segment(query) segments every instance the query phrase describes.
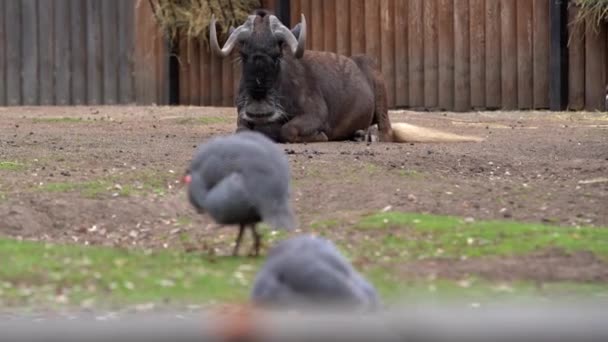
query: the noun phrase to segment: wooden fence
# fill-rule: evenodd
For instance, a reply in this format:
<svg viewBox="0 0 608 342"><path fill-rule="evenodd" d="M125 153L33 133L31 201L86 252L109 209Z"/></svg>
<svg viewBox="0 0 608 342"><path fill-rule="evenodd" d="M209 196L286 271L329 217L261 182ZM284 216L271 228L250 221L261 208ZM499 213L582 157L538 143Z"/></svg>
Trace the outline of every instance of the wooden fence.
<svg viewBox="0 0 608 342"><path fill-rule="evenodd" d="M167 102L166 44L158 31L147 1L95 0L0 0L0 105L48 105L121 104L132 103L147 104Z"/></svg>
<svg viewBox="0 0 608 342"><path fill-rule="evenodd" d="M307 49L331 51L347 55L365 53L375 58L382 70L388 86L390 106L421 109L462 111L478 109L549 109L550 55L550 0L291 0L290 5L291 26L296 25L302 12L307 17L309 31ZM231 58L220 59L212 55L207 47L191 41L181 42L180 103L198 105L232 105L240 70ZM588 28L587 38L580 36L572 41L569 50L569 90L570 107L574 109L604 109L607 58L606 29L602 28L598 35ZM271 4L267 0L266 7L273 9L275 1Z"/></svg>
<svg viewBox="0 0 608 342"><path fill-rule="evenodd" d="M333 51L347 55L365 53L375 58L382 70L388 86L390 107L463 111L475 109L544 109L549 108L551 23L550 5L554 0L293 0L289 2L291 26L299 21L299 13L304 13L309 24L307 49ZM211 54L208 46L194 39L178 41L179 65L175 74L171 76L167 45L156 25L147 0L0 0L0 105L93 104L135 103L140 104L169 104L170 82L178 79L179 104L196 105L232 106L240 75L240 67L233 58L221 59ZM568 107L572 109L604 109L605 86L608 81L608 29L605 24L597 33L590 25L569 28L573 31L568 51ZM262 0L262 6L274 10L282 0ZM569 21L573 19L576 9L570 8Z"/></svg>

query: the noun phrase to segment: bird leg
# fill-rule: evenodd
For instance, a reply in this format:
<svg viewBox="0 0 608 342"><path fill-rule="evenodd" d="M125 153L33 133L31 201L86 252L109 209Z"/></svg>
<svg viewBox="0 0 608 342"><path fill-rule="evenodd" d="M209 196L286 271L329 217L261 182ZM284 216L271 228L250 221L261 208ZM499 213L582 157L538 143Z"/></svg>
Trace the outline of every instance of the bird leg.
<svg viewBox="0 0 608 342"><path fill-rule="evenodd" d="M245 225L244 224L240 224L239 231L236 242L236 244L233 251L233 256L237 256L238 255L238 251L243 235L245 229Z"/></svg>
<svg viewBox="0 0 608 342"><path fill-rule="evenodd" d="M252 226L251 224L251 229L254 240L254 246L249 255L250 256L255 256L255 257L259 256L259 252L261 247L261 234L256 230L256 226L254 223Z"/></svg>

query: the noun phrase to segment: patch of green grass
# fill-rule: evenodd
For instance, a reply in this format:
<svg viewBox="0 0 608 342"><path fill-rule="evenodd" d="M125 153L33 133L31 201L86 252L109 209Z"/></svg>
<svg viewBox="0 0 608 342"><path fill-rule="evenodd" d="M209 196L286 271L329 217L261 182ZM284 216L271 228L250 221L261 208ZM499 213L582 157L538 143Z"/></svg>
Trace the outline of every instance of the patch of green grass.
<svg viewBox="0 0 608 342"><path fill-rule="evenodd" d="M0 170L11 171L21 171L25 169L26 165L23 164L18 162L6 161L0 161Z"/></svg>
<svg viewBox="0 0 608 342"><path fill-rule="evenodd" d="M76 123L85 122L82 118L70 117L50 117L46 118L36 118L32 119L33 123Z"/></svg>
<svg viewBox="0 0 608 342"><path fill-rule="evenodd" d="M245 298L248 294L249 286L261 259L222 257L212 261L198 254L164 251L149 253L143 251L74 245L47 245L40 243L0 239L0 260L4 260L0 271L0 303L9 305L50 304L59 300L59 304L80 305L88 302L97 306L151 302L161 303L167 301L171 303L226 301Z"/></svg>
<svg viewBox="0 0 608 342"><path fill-rule="evenodd" d="M377 233L367 243L367 248L374 251L381 250L386 253L410 259L420 259L428 257L445 257L458 258L462 256L473 257L496 255L521 255L545 248L554 247L562 248L569 252L587 250L603 258L608 258L608 229L595 227L567 227L510 221L483 221L469 222L457 217L395 212L389 212L372 215L364 218L357 224L357 229L364 232ZM391 234L377 234L384 230Z"/></svg>
<svg viewBox="0 0 608 342"><path fill-rule="evenodd" d="M189 117L181 118L177 120L177 123L182 124L187 124L196 123L204 125L208 125L224 123L228 123L232 120L230 118L224 117L208 116L205 116L201 117L195 117L197 118Z"/></svg>
<svg viewBox="0 0 608 342"><path fill-rule="evenodd" d="M411 169L402 169L398 171L398 174L401 176L410 178L419 179L423 177L423 174L415 170Z"/></svg>
<svg viewBox="0 0 608 342"><path fill-rule="evenodd" d="M329 220L324 220L313 222L310 226L312 229L317 230L324 230L335 227L339 225L339 221L335 219L327 219Z"/></svg>
<svg viewBox="0 0 608 342"><path fill-rule="evenodd" d="M192 223L192 219L191 217L183 216L179 216L178 218L177 216L176 225L179 226L186 226L191 224Z"/></svg>
<svg viewBox="0 0 608 342"><path fill-rule="evenodd" d="M50 192L73 192L77 191L86 197L93 198L105 195L131 196L139 194L152 193L163 196L166 191L167 183L172 176L169 174L150 172L140 172L138 173L116 176L112 176L88 181L76 182L53 182L34 187L35 191Z"/></svg>
<svg viewBox="0 0 608 342"><path fill-rule="evenodd" d="M50 192L68 192L79 191L84 197L93 198L107 193L108 194L116 192L121 196L128 196L132 191L130 187L123 187L120 189L114 188L113 183L105 180L91 180L93 181L77 182L57 182L47 183L37 187L37 191Z"/></svg>

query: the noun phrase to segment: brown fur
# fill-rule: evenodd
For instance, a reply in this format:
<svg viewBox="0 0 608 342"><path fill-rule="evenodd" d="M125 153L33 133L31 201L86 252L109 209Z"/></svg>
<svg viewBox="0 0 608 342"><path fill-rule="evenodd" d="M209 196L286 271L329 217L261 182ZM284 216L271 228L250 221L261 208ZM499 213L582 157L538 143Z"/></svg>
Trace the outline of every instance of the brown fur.
<svg viewBox="0 0 608 342"><path fill-rule="evenodd" d="M301 58L295 58L287 49L283 49L279 68L268 62L254 66L250 60L243 70L236 104L239 115L237 131L248 129L262 132L278 142L292 143L334 141L354 139L361 131L367 131L373 125L377 124L380 141L390 142L421 141L478 141L477 138L463 137L455 140L455 135L424 129L411 125L399 125L392 127L388 114L387 91L381 72L370 57L363 55L349 57L329 52L307 50ZM271 59L263 56L266 52L275 49L281 42L274 42L272 34L260 25L268 25L268 15L260 12L254 22L254 34L240 47L246 56L253 55L268 61ZM251 94L258 93L266 86L266 96L254 98ZM291 30L296 37L300 34L298 26ZM267 76L260 76L260 82L252 73ZM258 115L281 112L281 115ZM259 116L254 119L249 113ZM257 87L251 79L258 83Z"/></svg>

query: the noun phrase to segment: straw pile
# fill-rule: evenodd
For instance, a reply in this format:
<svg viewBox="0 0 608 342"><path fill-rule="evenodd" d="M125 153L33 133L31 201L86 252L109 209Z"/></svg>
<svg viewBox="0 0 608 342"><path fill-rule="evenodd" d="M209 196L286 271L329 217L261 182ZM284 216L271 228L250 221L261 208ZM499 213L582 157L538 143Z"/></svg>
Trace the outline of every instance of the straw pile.
<svg viewBox="0 0 608 342"><path fill-rule="evenodd" d="M596 31L601 25L605 24L608 19L608 0L573 0L570 4L570 6L575 6L577 9L575 17L572 23L575 25L588 23L592 25Z"/></svg>
<svg viewBox="0 0 608 342"><path fill-rule="evenodd" d="M161 29L166 33L172 42L178 34L184 38L196 38L204 43L208 43L209 31L209 26L212 14L215 14L219 26L217 26L219 39L225 39L230 26L236 27L242 24L253 10L261 6L260 0L149 0L152 9Z"/></svg>

